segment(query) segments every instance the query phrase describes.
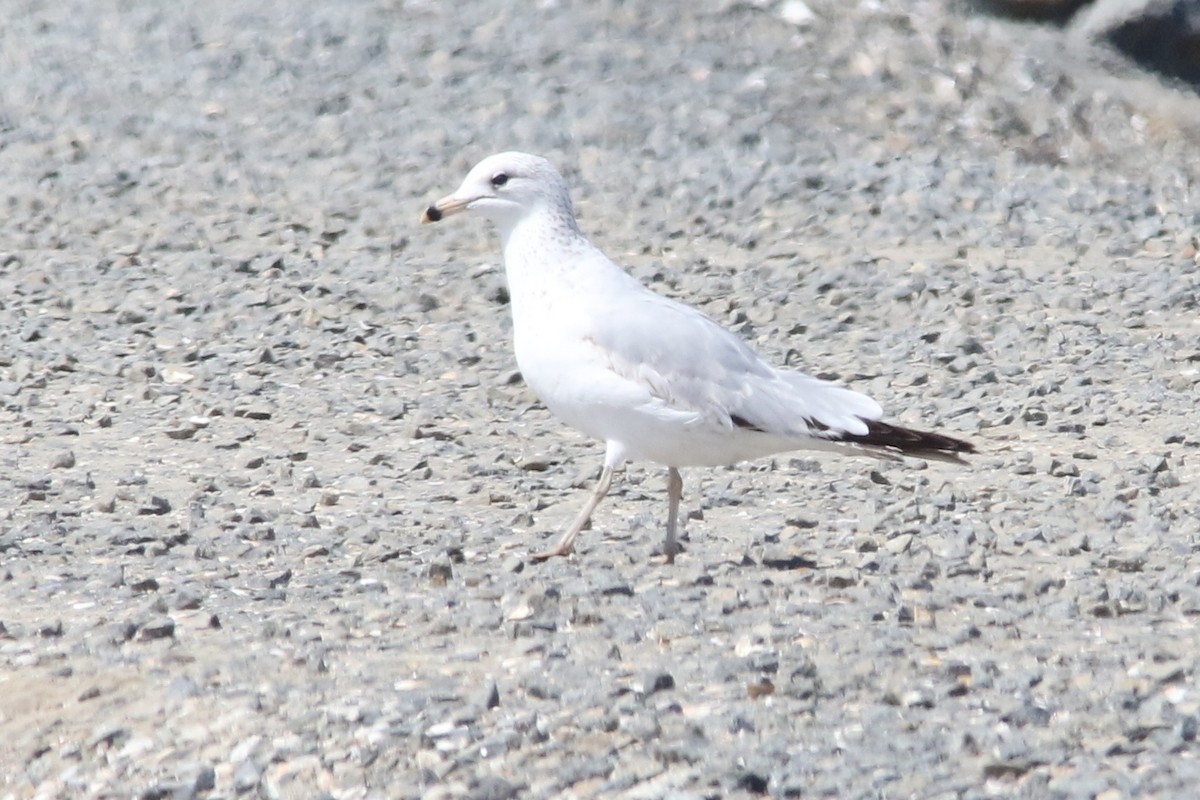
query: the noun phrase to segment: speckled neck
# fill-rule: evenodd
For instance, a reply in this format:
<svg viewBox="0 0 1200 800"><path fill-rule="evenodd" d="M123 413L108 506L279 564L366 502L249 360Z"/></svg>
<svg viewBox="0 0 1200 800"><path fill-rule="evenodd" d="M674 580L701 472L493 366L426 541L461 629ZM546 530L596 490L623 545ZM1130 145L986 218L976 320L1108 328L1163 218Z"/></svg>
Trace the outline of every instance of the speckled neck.
<svg viewBox="0 0 1200 800"><path fill-rule="evenodd" d="M500 231L506 268L511 272L514 267L520 269L522 264L554 264L557 260L540 257L549 251L569 252L590 246L580 230L568 203L566 207L549 208L545 207L530 210L509 226L500 225Z"/></svg>

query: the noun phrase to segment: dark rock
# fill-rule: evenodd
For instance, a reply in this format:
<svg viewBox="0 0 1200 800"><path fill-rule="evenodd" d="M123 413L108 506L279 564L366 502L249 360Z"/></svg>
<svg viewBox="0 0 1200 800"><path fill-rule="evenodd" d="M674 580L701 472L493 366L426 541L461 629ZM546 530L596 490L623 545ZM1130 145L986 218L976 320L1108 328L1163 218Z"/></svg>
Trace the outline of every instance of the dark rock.
<svg viewBox="0 0 1200 800"><path fill-rule="evenodd" d="M169 617L157 617L141 625L137 631L137 639L142 642L174 637L175 629L175 621Z"/></svg>

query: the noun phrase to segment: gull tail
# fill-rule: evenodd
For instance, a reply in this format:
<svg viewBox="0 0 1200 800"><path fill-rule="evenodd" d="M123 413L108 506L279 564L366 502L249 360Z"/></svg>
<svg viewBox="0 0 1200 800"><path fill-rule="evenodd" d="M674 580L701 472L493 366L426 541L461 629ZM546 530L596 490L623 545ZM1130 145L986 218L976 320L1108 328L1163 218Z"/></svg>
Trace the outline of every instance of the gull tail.
<svg viewBox="0 0 1200 800"><path fill-rule="evenodd" d="M975 453L977 448L971 443L942 434L906 428L874 420L860 418L869 431L865 434L839 433L835 441L855 444L880 451L884 455L896 454L963 465L968 464L958 455Z"/></svg>

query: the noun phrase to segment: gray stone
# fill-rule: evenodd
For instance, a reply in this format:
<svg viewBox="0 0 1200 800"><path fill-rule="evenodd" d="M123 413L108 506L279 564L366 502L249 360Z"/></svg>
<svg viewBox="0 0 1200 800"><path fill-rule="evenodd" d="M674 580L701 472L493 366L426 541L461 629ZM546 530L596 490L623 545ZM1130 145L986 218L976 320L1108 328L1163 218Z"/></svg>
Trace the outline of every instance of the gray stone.
<svg viewBox="0 0 1200 800"><path fill-rule="evenodd" d="M137 639L144 642L173 637L175 632L175 620L165 616L152 619L140 625L137 631Z"/></svg>

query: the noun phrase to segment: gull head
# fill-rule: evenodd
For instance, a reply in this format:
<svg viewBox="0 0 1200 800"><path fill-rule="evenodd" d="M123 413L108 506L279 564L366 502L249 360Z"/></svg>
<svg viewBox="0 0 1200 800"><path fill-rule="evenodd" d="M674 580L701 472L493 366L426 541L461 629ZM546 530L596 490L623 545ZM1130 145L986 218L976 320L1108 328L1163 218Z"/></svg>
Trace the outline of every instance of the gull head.
<svg viewBox="0 0 1200 800"><path fill-rule="evenodd" d="M421 224L431 223L464 211L477 211L490 219L503 230L510 230L531 212L545 211L574 220L566 183L550 163L541 157L519 152L505 152L487 157L471 169L457 190L429 206L421 215Z"/></svg>

